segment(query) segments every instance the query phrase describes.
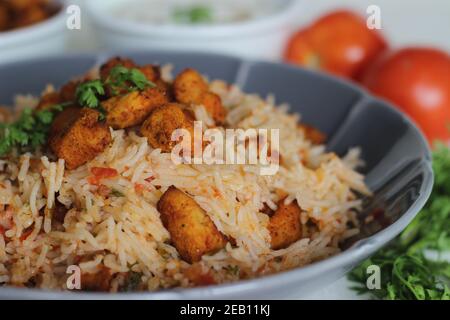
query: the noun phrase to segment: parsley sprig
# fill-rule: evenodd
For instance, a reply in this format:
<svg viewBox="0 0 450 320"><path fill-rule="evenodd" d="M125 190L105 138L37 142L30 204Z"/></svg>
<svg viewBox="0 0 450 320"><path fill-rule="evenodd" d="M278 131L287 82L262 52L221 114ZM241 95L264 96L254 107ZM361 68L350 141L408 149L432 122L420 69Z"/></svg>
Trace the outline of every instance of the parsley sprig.
<svg viewBox="0 0 450 320"><path fill-rule="evenodd" d="M97 108L100 104L100 99L99 97L105 95L105 90L101 81L99 80L93 80L82 83L77 87L76 92L76 96L80 105L85 106L91 108Z"/></svg>
<svg viewBox="0 0 450 320"><path fill-rule="evenodd" d="M175 8L172 14L173 19L176 23L183 24L194 24L209 23L213 22L213 14L211 8L207 6L196 5L191 7L181 7Z"/></svg>
<svg viewBox="0 0 450 320"><path fill-rule="evenodd" d="M438 145L433 155L433 167L435 174L435 185L431 196L426 206L413 221L390 246L380 251L351 272L349 278L358 284L352 288L359 293L368 293L377 299L406 300L450 300L450 264L446 261L438 261L427 258L425 250L434 250L438 252L450 251L450 151L445 145ZM381 270L381 290L368 290L366 286L367 276L366 270L369 265L378 265Z"/></svg>
<svg viewBox="0 0 450 320"><path fill-rule="evenodd" d="M55 115L63 110L68 104L58 104L48 109L35 112L33 109L29 108L24 109L21 114L19 119L11 123L0 123L0 156L3 156L11 152L12 148L16 148L26 150L33 150L45 143L52 122L53 122Z"/></svg>
<svg viewBox="0 0 450 320"><path fill-rule="evenodd" d="M105 91L104 86L101 80L92 80L80 84L76 90L76 97L78 102L80 106L86 107L97 110L100 113L99 120L102 121L106 118L106 111L101 105L101 96L105 96Z"/></svg>
<svg viewBox="0 0 450 320"><path fill-rule="evenodd" d="M118 95L122 90L129 92L139 90L141 91L147 88L156 87L156 85L152 82L147 79L144 73L142 73L139 69L133 68L127 68L120 65L115 67L111 70L109 75L105 82L105 85L110 87L112 91L113 95Z"/></svg>

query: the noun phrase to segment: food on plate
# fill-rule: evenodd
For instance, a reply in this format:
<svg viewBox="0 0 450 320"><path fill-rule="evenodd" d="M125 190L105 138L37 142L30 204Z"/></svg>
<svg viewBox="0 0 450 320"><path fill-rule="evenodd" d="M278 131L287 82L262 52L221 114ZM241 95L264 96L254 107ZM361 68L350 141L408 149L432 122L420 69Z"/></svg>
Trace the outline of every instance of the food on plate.
<svg viewBox="0 0 450 320"><path fill-rule="evenodd" d="M152 110L169 102L165 92L154 86L143 91L136 91L119 96L114 96L103 102L103 106L107 113L106 121L108 125L115 129L122 129L141 124L147 117Z"/></svg>
<svg viewBox="0 0 450 320"><path fill-rule="evenodd" d="M278 208L269 219L268 227L271 237L271 249L276 250L285 248L299 240L302 236L301 216L301 210L297 203L293 202L288 205L283 204L284 199L278 203Z"/></svg>
<svg viewBox="0 0 450 320"><path fill-rule="evenodd" d="M321 18L310 26L300 30L290 39L285 52L285 59L287 62L307 67L313 69L326 71L346 78L357 79L367 66L387 48L387 44L378 32L367 27L366 22L362 17L349 11L336 11Z"/></svg>
<svg viewBox="0 0 450 320"><path fill-rule="evenodd" d="M98 111L88 108L68 107L57 116L53 121L49 136L49 146L54 153L59 158L64 159L67 169L75 169L93 159L107 147L111 141L111 134L106 123L98 120L101 115Z"/></svg>
<svg viewBox="0 0 450 320"><path fill-rule="evenodd" d="M178 129L184 129L189 131L192 137L194 134L194 123L195 119L192 111L185 106L175 103L170 103L168 104L164 104L154 109L142 125L141 130L142 135L147 138L150 145L156 149L160 149L164 152L171 152L174 147L179 142L172 140L172 136L173 132Z"/></svg>
<svg viewBox="0 0 450 320"><path fill-rule="evenodd" d="M209 81L195 69L186 69L173 79L167 66L140 65L127 58L112 58L102 65L59 88L48 86L40 98L18 97L15 111L5 111L0 131L0 285L33 288L65 290L70 279L69 266L80 267L82 290L117 292L124 291L149 291L178 287L191 287L225 283L254 278L310 264L337 254L341 243L359 232L357 213L362 207L362 195L372 195L355 167L361 161L355 149L343 158L327 150L323 144L326 135L301 121L301 116L287 113L287 106L277 107L274 97L262 98L255 94L246 94L235 85L219 80ZM194 137L189 143L200 141L202 146L211 147L212 142L203 140L209 129L216 133L256 131L263 137L266 129L279 129L278 135L266 134L267 142L256 145L260 162L235 164L237 163L176 162L172 159L175 142L170 138L175 129L184 129ZM252 138L243 134L240 144L227 144L227 152L252 144ZM263 175L261 170L272 165L278 166L271 174ZM263 146L270 146L263 162ZM194 132L200 122L200 139ZM283 161L276 161L278 154Z"/></svg>
<svg viewBox="0 0 450 320"><path fill-rule="evenodd" d="M55 2L50 0L4 0L0 2L0 32L7 31L32 25L43 21L54 15L59 9Z"/></svg>
<svg viewBox="0 0 450 320"><path fill-rule="evenodd" d="M190 69L186 69L177 76L173 83L174 94L178 102L188 105L196 104L197 105L203 105L217 123L221 125L224 121L226 116L226 109L222 106L220 97L209 90L207 82L203 78L196 70Z"/></svg>
<svg viewBox="0 0 450 320"><path fill-rule="evenodd" d="M169 232L173 243L182 258L189 263L199 262L204 255L214 253L224 248L227 242L223 234L220 233L210 218L202 208L192 198L173 186L172 185L163 195L158 202L157 208L160 213L163 224Z"/></svg>
<svg viewBox="0 0 450 320"><path fill-rule="evenodd" d="M450 56L446 53L432 48L404 48L385 57L373 65L365 74L362 81L373 93L392 102L411 117L421 127L431 144L437 140L450 141L450 133L449 129L450 119Z"/></svg>

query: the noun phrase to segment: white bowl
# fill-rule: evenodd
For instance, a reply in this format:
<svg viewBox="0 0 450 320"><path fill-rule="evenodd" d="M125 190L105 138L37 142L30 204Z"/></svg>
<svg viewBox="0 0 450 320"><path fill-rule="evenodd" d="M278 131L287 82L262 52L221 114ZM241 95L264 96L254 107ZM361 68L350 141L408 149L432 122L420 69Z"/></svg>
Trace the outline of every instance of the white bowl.
<svg viewBox="0 0 450 320"><path fill-rule="evenodd" d="M280 58L286 43L296 24L295 21L298 16L301 0L273 0L281 4L281 9L272 15L243 22L228 24L206 25L154 25L133 21L129 19L119 19L112 14L113 9L128 2L124 0L97 0L85 2L86 8L97 31L98 39L103 47L109 49L150 49L204 51L230 54L242 57L275 60Z"/></svg>
<svg viewBox="0 0 450 320"><path fill-rule="evenodd" d="M26 27L4 32L0 32L0 64L29 58L61 53L65 50L66 41L66 15L64 2L60 1L62 7L58 13L42 22Z"/></svg>

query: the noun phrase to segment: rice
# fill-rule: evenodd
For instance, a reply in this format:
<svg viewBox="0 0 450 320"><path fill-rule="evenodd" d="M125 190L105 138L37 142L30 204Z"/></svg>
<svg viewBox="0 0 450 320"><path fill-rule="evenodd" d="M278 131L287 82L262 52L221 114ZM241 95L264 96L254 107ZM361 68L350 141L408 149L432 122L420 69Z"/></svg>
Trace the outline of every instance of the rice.
<svg viewBox="0 0 450 320"><path fill-rule="evenodd" d="M0 161L0 285L31 286L46 289L66 289L67 266L78 265L83 273L100 274L106 268L115 276L108 290L115 292L123 285L126 273L138 273L145 290L195 286L188 273L193 267L182 260L170 242L170 234L163 226L156 206L159 199L171 185L188 192L207 213L219 231L236 242L213 255L205 255L199 265L204 272L211 272L217 284L260 276L305 265L338 254L340 242L359 233L356 216L362 205L355 192L370 195L363 176L354 170L361 164L358 149L352 150L342 159L307 140L298 126L299 116L289 114L285 105L276 107L274 97L263 99L256 95L243 94L237 86L229 86L221 81L213 81L210 85L211 90L218 94L228 109L227 123L233 128L280 128L280 152L283 164L274 176L259 175L259 165L236 165L174 164L169 154L151 148L146 140L133 131L111 130L113 142L105 151L86 165L71 171L65 169L63 160L36 154L13 155ZM277 202L285 198L286 204L296 201L302 209L301 220L304 237L287 248L273 251L270 245L271 238L267 226L270 217L260 211L264 203L272 210L277 209ZM118 171L118 177L103 180L101 186L90 184L91 171L93 167L112 168ZM196 117L208 126L213 126L214 122L201 105L194 108ZM61 222L55 214L58 204L70 208ZM29 103L34 100L28 96L19 100L19 111L23 102Z"/></svg>

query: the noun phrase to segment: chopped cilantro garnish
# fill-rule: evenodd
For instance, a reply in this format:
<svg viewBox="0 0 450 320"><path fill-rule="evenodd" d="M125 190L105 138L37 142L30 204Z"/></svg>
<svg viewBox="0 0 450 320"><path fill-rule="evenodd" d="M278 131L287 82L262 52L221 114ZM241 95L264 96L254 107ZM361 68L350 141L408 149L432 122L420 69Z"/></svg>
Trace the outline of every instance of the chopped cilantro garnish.
<svg viewBox="0 0 450 320"><path fill-rule="evenodd" d="M192 24L209 23L213 21L213 16L211 8L206 6L196 5L197 6L187 7L188 8L182 7L176 8L173 12L173 19L176 23L183 24Z"/></svg>
<svg viewBox="0 0 450 320"><path fill-rule="evenodd" d="M144 73L142 73L139 69L133 68L127 68L119 65L113 68L105 82L105 85L109 86L113 92L116 96L121 90L125 90L129 92L138 90L142 91L150 87L156 87L156 85L152 82L147 79Z"/></svg>
<svg viewBox="0 0 450 320"><path fill-rule="evenodd" d="M45 110L35 111L29 107L23 110L18 120L11 123L0 123L0 156L3 156L9 153L13 148L20 149L33 150L45 143L51 125L57 113L64 109L69 104L59 104Z"/></svg>
<svg viewBox="0 0 450 320"><path fill-rule="evenodd" d="M433 155L433 167L435 174L435 185L431 196L426 206L394 242L360 265L350 273L349 278L358 284L353 289L360 293L368 293L377 299L408 300L450 300L450 264L446 261L437 261L429 259L425 254L425 250L434 250L439 252L450 251L450 151L445 145L438 145ZM366 288L367 275L366 270L369 265L378 265L381 270L381 289L370 290Z"/></svg>

